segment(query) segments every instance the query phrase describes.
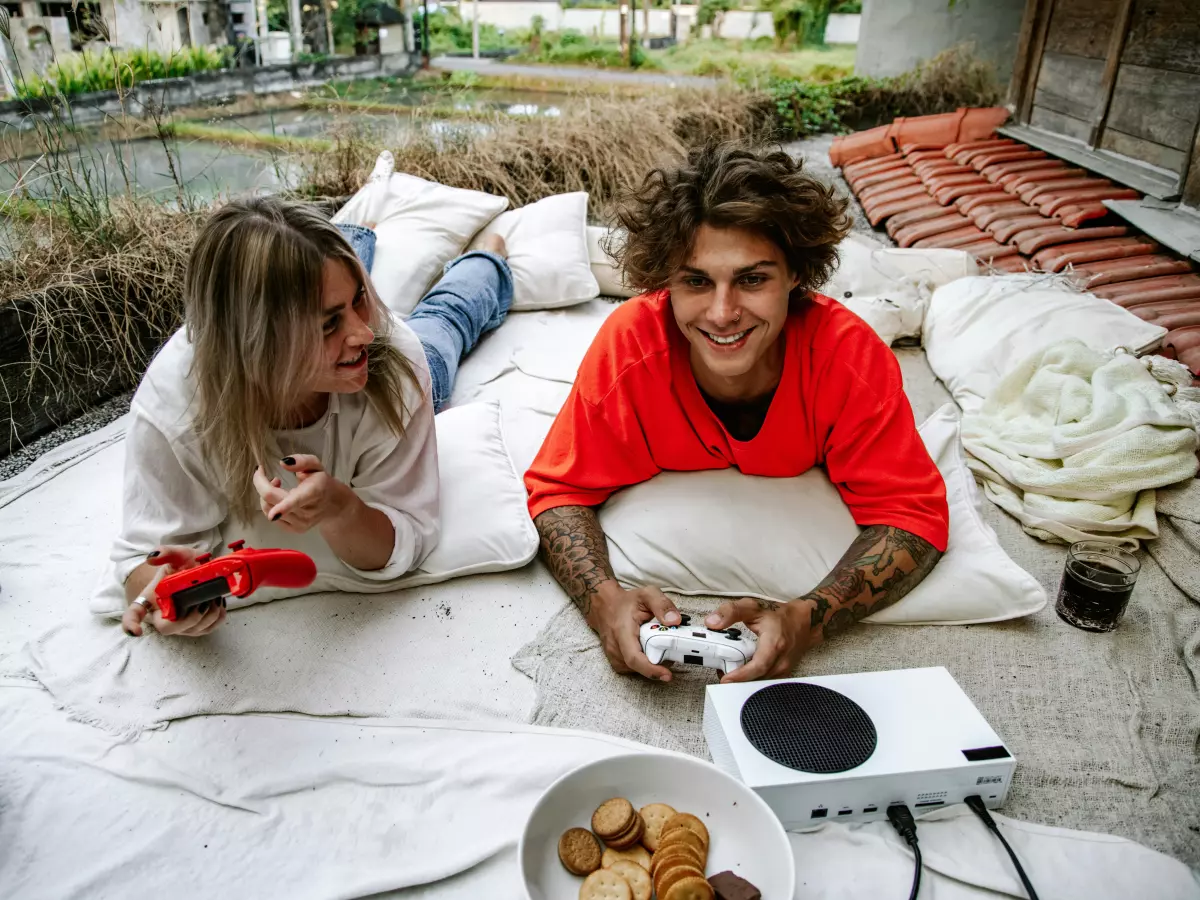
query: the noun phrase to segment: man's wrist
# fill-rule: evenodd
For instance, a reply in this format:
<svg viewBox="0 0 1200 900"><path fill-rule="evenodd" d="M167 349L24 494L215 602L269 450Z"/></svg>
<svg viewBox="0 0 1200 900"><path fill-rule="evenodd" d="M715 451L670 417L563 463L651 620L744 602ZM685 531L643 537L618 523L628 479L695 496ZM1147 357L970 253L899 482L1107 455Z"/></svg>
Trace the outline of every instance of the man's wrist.
<svg viewBox="0 0 1200 900"><path fill-rule="evenodd" d="M799 646L806 650L814 644L813 611L817 608L816 600L806 595L789 602L784 607L784 612Z"/></svg>

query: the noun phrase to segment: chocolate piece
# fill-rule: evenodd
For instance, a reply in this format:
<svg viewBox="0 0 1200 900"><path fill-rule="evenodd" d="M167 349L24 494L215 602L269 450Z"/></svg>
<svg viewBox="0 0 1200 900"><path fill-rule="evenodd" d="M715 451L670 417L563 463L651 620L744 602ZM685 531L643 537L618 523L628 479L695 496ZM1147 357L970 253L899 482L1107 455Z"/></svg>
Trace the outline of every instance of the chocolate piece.
<svg viewBox="0 0 1200 900"><path fill-rule="evenodd" d="M761 900L761 893L755 886L731 871L726 871L711 876L708 880L716 895L716 900Z"/></svg>

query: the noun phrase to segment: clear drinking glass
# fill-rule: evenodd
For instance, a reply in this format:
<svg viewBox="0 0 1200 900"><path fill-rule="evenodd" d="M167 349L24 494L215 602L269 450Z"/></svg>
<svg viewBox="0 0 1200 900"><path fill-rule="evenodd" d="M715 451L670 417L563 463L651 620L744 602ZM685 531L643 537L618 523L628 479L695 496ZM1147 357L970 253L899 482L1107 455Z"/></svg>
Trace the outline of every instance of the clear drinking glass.
<svg viewBox="0 0 1200 900"><path fill-rule="evenodd" d="M1057 600L1056 608L1060 618L1074 626L1088 631L1107 632L1117 628L1134 588L1140 568L1140 562L1134 554L1121 548L1098 541L1082 541L1072 545L1069 549Z"/></svg>

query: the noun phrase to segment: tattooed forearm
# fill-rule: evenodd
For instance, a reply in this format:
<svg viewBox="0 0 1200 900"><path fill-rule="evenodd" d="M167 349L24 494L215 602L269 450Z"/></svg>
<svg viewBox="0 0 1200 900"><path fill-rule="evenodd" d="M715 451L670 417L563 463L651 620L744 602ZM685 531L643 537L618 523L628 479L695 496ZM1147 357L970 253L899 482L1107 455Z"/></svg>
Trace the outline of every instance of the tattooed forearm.
<svg viewBox="0 0 1200 900"><path fill-rule="evenodd" d="M927 576L941 556L940 552L922 538L893 526L869 526L863 530L828 576L813 590L800 599L812 602L810 619L812 643L816 643L845 630L856 622L899 601Z"/></svg>
<svg viewBox="0 0 1200 900"><path fill-rule="evenodd" d="M584 506L569 506L546 510L534 520L540 536L541 554L555 578L568 594L586 618L590 613L592 600L598 586L614 577L608 555L606 540L594 510Z"/></svg>

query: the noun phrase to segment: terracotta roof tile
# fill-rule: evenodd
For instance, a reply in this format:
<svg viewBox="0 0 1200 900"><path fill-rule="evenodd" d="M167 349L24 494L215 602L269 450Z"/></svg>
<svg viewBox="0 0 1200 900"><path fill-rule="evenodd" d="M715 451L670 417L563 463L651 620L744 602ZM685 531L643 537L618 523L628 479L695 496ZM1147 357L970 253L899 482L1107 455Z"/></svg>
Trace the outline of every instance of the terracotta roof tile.
<svg viewBox="0 0 1200 900"><path fill-rule="evenodd" d="M905 153L905 158L914 166L922 162L941 160L945 159L944 154L941 149L927 149L923 150L918 150Z"/></svg>
<svg viewBox="0 0 1200 900"><path fill-rule="evenodd" d="M1006 258L1021 258L1017 249L1011 245L999 243L989 237L964 245L958 245L957 248L970 253L979 261L985 263L990 263Z"/></svg>
<svg viewBox="0 0 1200 900"><path fill-rule="evenodd" d="M912 170L927 184L936 179L960 176L968 176L979 177L970 167L960 166L946 161L947 165L943 166L932 164L922 164Z"/></svg>
<svg viewBox="0 0 1200 900"><path fill-rule="evenodd" d="M907 226L930 219L942 217L947 214L946 208L939 205L930 196L928 202L891 215L887 220L886 227L889 234L894 237L897 230Z"/></svg>
<svg viewBox="0 0 1200 900"><path fill-rule="evenodd" d="M1026 258L1017 254L1009 257L994 260L990 265L999 272L1012 273L1020 273L1028 270L1029 266Z"/></svg>
<svg viewBox="0 0 1200 900"><path fill-rule="evenodd" d="M915 242L910 246L917 248L931 247L936 248L951 248L983 240L987 235L968 221L968 225L949 231L943 232Z"/></svg>
<svg viewBox="0 0 1200 900"><path fill-rule="evenodd" d="M1148 302L1164 300L1189 299L1200 300L1200 274L1184 274L1158 277L1122 282L1096 287L1094 293L1122 306L1134 305L1140 302Z"/></svg>
<svg viewBox="0 0 1200 900"><path fill-rule="evenodd" d="M1014 202L1010 203L983 204L975 206L970 212L971 217L977 226L985 230L989 230L989 226L1002 219L1010 219L1017 216L1026 216L1030 214L1031 208L1024 204Z"/></svg>
<svg viewBox="0 0 1200 900"><path fill-rule="evenodd" d="M1131 308L1130 311L1141 318L1170 330L1200 326L1200 303L1183 301L1179 305L1159 306L1153 304Z"/></svg>
<svg viewBox="0 0 1200 900"><path fill-rule="evenodd" d="M971 224L970 220L960 214L952 212L944 212L942 216L921 221L898 229L894 237L898 246L905 248L913 246L917 242L941 234L962 229Z"/></svg>
<svg viewBox="0 0 1200 900"><path fill-rule="evenodd" d="M1055 214L1060 217L1064 225L1071 227L1079 227L1085 222L1110 216L1111 212L1103 203L1094 202L1075 205L1074 204L1060 207Z"/></svg>
<svg viewBox="0 0 1200 900"><path fill-rule="evenodd" d="M875 226L892 216L933 204L944 212L944 208L937 205L926 191L925 193L886 200L879 200L868 209L864 203L864 210L871 225Z"/></svg>
<svg viewBox="0 0 1200 900"><path fill-rule="evenodd" d="M1058 181L1040 181L1028 184L1016 192L1021 199L1028 203L1034 204L1041 197L1049 193L1078 190L1092 188L1102 188L1111 186L1112 182L1108 179L1100 178L1088 178L1071 178Z"/></svg>
<svg viewBox="0 0 1200 900"><path fill-rule="evenodd" d="M1114 187L1102 187L1046 193L1035 203L1044 214L1051 215L1061 208L1070 205L1077 205L1082 201L1097 201L1107 199L1137 199L1141 196L1136 190Z"/></svg>
<svg viewBox="0 0 1200 900"><path fill-rule="evenodd" d="M894 137L889 133L890 126L884 125L869 130L835 138L829 152L830 159L833 165L840 166L860 160L880 157L897 153Z"/></svg>
<svg viewBox="0 0 1200 900"><path fill-rule="evenodd" d="M1017 146L1018 141L1008 138L994 138L986 140L957 142L946 146L944 150L944 156L952 159L965 150Z"/></svg>
<svg viewBox="0 0 1200 900"><path fill-rule="evenodd" d="M895 163L908 165L900 153L895 153L881 157L863 160L843 166L843 175L849 180L863 173L881 170L890 166Z"/></svg>
<svg viewBox="0 0 1200 900"><path fill-rule="evenodd" d="M1158 253L1161 248L1154 240L1140 236L1133 236L1062 244L1044 249L1033 256L1033 262L1044 271L1058 272L1070 265Z"/></svg>
<svg viewBox="0 0 1200 900"><path fill-rule="evenodd" d="M959 198L955 201L955 205L965 214L970 214L980 207L1012 203L1017 199L1003 192L993 190L978 193Z"/></svg>
<svg viewBox="0 0 1200 900"><path fill-rule="evenodd" d="M979 183L970 184L954 185L940 189L934 192L935 199L943 205L948 205L958 198L970 195L994 191L994 185L984 180Z"/></svg>
<svg viewBox="0 0 1200 900"><path fill-rule="evenodd" d="M1018 234L1031 229L1042 229L1057 224L1055 220L1042 215L1035 210L1029 215L1020 215L1009 218L1001 218L989 224L986 229L997 240L1001 242L1009 242Z"/></svg>
<svg viewBox="0 0 1200 900"><path fill-rule="evenodd" d="M899 170L891 170L867 174L856 179L852 186L860 194L877 185L891 184L895 187L919 183L921 179L906 166Z"/></svg>
<svg viewBox="0 0 1200 900"><path fill-rule="evenodd" d="M1037 228L1018 233L1011 240L1024 255L1032 256L1044 248L1059 244L1066 244L1076 242L1098 241L1108 238L1122 237L1128 235L1128 228L1121 226L1103 227L1083 229L1071 229L1060 226L1052 226L1048 228Z"/></svg>
<svg viewBox="0 0 1200 900"><path fill-rule="evenodd" d="M1059 167L1066 167L1066 163L1060 160L1040 159L1001 162L986 166L980 171L983 176L993 181L999 181L1006 176L1038 169L1051 169Z"/></svg>
<svg viewBox="0 0 1200 900"><path fill-rule="evenodd" d="M1005 190L1015 193L1019 193L1021 188L1034 183L1045 183L1086 176L1086 170L1079 168L1070 168L1062 166L1047 168L1039 168L1009 173L999 177L997 181Z"/></svg>
<svg viewBox="0 0 1200 900"><path fill-rule="evenodd" d="M870 213L881 205L897 200L901 200L915 197L928 198L929 194L922 184L917 183L900 187L891 187L883 189L861 199L864 210Z"/></svg>
<svg viewBox="0 0 1200 900"><path fill-rule="evenodd" d="M930 154L934 156L943 156L945 145L941 143L905 143L900 148L902 154L906 157L911 157L915 154Z"/></svg>
<svg viewBox="0 0 1200 900"><path fill-rule="evenodd" d="M1085 264L1075 267L1074 274L1088 289L1114 283L1148 278L1161 275L1186 274L1191 271L1191 266L1187 261L1163 255L1149 255L1120 260L1109 260Z"/></svg>

